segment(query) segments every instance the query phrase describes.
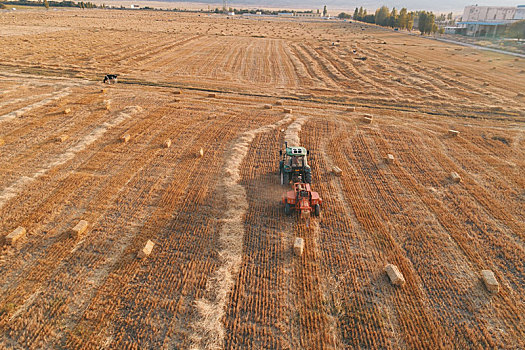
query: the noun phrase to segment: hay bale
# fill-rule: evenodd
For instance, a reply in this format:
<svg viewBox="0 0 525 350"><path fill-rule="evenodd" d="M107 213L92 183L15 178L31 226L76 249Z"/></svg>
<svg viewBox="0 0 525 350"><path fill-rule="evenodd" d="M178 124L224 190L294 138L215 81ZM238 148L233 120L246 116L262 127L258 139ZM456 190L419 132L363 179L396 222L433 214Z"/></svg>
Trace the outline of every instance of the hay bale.
<svg viewBox="0 0 525 350"><path fill-rule="evenodd" d="M387 154L387 156L385 158L385 163L388 164L394 164L395 159L393 155L391 154Z"/></svg>
<svg viewBox="0 0 525 350"><path fill-rule="evenodd" d="M452 180L454 183L458 183L461 182L461 178L457 172L451 172L450 176Z"/></svg>
<svg viewBox="0 0 525 350"><path fill-rule="evenodd" d="M210 98L216 98L217 96L217 94L215 93L209 93L208 96Z"/></svg>
<svg viewBox="0 0 525 350"><path fill-rule="evenodd" d="M385 266L385 270L390 280L393 285L402 286L405 284L405 280L403 274L399 271L398 267L392 264L388 264Z"/></svg>
<svg viewBox="0 0 525 350"><path fill-rule="evenodd" d="M282 106L284 104L283 101L281 101L279 100L274 103L278 106Z"/></svg>
<svg viewBox="0 0 525 350"><path fill-rule="evenodd" d="M5 142L4 139L0 138L0 146L4 145Z"/></svg>
<svg viewBox="0 0 525 350"><path fill-rule="evenodd" d="M272 109L273 107L273 106L269 104L265 104L267 105L264 105L264 109Z"/></svg>
<svg viewBox="0 0 525 350"><path fill-rule="evenodd" d="M354 107L349 107L345 110L348 112L355 112L356 110L356 108Z"/></svg>
<svg viewBox="0 0 525 350"><path fill-rule="evenodd" d="M294 254L300 256L303 254L304 248L304 242L303 238L297 237L296 237L294 242L293 251L294 249Z"/></svg>
<svg viewBox="0 0 525 350"><path fill-rule="evenodd" d="M179 95L183 92L180 90L175 90L174 92L173 90L173 94L178 95Z"/></svg>
<svg viewBox="0 0 525 350"><path fill-rule="evenodd" d="M517 93L517 95L516 96L520 98L525 96L523 93Z"/></svg>
<svg viewBox="0 0 525 350"><path fill-rule="evenodd" d="M105 89L104 87L103 90L102 88L100 92L102 93L106 93L107 91L106 87Z"/></svg>
<svg viewBox="0 0 525 350"><path fill-rule="evenodd" d="M142 259L150 255L155 244L150 240L148 240L143 248L138 252L137 257L140 259Z"/></svg>
<svg viewBox="0 0 525 350"><path fill-rule="evenodd" d="M283 112L287 114L291 114L292 113L292 109L290 108L283 108Z"/></svg>
<svg viewBox="0 0 525 350"><path fill-rule="evenodd" d="M364 114L363 118L363 122L367 124L371 124L372 120L373 120L373 116L369 114Z"/></svg>
<svg viewBox="0 0 525 350"><path fill-rule="evenodd" d="M26 229L23 227L19 226L9 234L5 237L6 244L13 246L20 240L24 237L26 233Z"/></svg>
<svg viewBox="0 0 525 350"><path fill-rule="evenodd" d="M199 153L198 153L200 158L202 158L204 154L203 148L200 148Z"/></svg>
<svg viewBox="0 0 525 350"><path fill-rule="evenodd" d="M340 167L335 166L332 168L332 172L337 176L341 176L342 174L342 169L338 168Z"/></svg>
<svg viewBox="0 0 525 350"><path fill-rule="evenodd" d="M452 137L455 137L459 135L460 133L461 132L451 129L448 130L448 135Z"/></svg>
<svg viewBox="0 0 525 350"><path fill-rule="evenodd" d="M104 100L104 107L106 110L110 110L111 106L111 101L109 100Z"/></svg>
<svg viewBox="0 0 525 350"><path fill-rule="evenodd" d="M484 87L489 86L489 83L487 82L485 82L482 84Z"/></svg>
<svg viewBox="0 0 525 350"><path fill-rule="evenodd" d="M70 234L73 239L77 239L83 236L87 230L88 226L88 222L85 220L81 220L71 229Z"/></svg>
<svg viewBox="0 0 525 350"><path fill-rule="evenodd" d="M130 140L130 134L125 134L120 137L121 142L126 143Z"/></svg>
<svg viewBox="0 0 525 350"><path fill-rule="evenodd" d="M61 135L55 138L55 142L61 143L67 140L70 137L67 135Z"/></svg>
<svg viewBox="0 0 525 350"><path fill-rule="evenodd" d="M64 114L68 114L71 113L71 109L70 108L66 108L64 111Z"/></svg>
<svg viewBox="0 0 525 350"><path fill-rule="evenodd" d="M178 103L182 100L180 98L176 98L174 99L173 100L174 103Z"/></svg>
<svg viewBox="0 0 525 350"><path fill-rule="evenodd" d="M494 275L493 271L489 270L481 270L482 278L487 289L492 293L498 293L499 291L499 284Z"/></svg>
<svg viewBox="0 0 525 350"><path fill-rule="evenodd" d="M164 141L164 148L169 148L171 147L171 143L172 143L171 139L168 139Z"/></svg>

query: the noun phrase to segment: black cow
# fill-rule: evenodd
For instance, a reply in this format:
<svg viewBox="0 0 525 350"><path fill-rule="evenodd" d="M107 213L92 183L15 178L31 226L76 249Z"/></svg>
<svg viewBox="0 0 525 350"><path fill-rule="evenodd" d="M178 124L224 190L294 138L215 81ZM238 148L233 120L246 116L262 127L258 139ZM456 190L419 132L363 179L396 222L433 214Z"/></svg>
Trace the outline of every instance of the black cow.
<svg viewBox="0 0 525 350"><path fill-rule="evenodd" d="M112 83L116 83L117 81L117 75L113 74L106 74L104 78L103 83L107 83L111 84Z"/></svg>

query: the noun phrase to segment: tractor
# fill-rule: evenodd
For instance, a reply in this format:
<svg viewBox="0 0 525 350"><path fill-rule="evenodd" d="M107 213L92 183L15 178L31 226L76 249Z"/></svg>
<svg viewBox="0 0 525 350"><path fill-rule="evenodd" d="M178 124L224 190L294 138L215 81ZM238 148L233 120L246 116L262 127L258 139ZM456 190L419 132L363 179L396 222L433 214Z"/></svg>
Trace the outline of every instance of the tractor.
<svg viewBox="0 0 525 350"><path fill-rule="evenodd" d="M285 151L280 150L281 159L279 163L279 170L281 182L281 185L292 183L301 182L310 184L312 180L312 176L311 169L307 162L307 156L310 153L303 147L288 147L287 141L285 143Z"/></svg>
<svg viewBox="0 0 525 350"><path fill-rule="evenodd" d="M309 183L293 183L293 190L289 191L283 196L282 201L285 206L285 211L286 215L290 215L292 210L300 213L301 217L308 217L312 213L316 216L320 215L322 200L317 192L312 191Z"/></svg>

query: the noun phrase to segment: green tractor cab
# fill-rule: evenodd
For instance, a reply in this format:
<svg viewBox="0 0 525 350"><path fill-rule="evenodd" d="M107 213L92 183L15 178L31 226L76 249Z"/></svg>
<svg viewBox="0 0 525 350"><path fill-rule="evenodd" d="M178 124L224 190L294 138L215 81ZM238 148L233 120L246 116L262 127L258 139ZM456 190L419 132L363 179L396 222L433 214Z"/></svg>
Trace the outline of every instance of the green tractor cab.
<svg viewBox="0 0 525 350"><path fill-rule="evenodd" d="M311 184L312 178L311 169L307 162L307 156L310 152L303 147L288 147L287 141L285 143L285 151L280 151L281 159L279 163L279 170L281 182L281 185L289 184L291 180L294 184L298 182Z"/></svg>

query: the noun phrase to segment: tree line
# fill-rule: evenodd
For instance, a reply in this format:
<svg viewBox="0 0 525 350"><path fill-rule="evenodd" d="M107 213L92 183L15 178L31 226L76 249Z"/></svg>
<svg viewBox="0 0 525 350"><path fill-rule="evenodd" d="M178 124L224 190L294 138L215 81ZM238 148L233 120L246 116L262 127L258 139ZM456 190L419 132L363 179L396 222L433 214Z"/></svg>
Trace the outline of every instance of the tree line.
<svg viewBox="0 0 525 350"><path fill-rule="evenodd" d="M97 8L96 4L89 2L80 2L76 3L73 1L60 1L46 0L35 2L36 1L20 0L15 1L3 1L3 4L23 6L43 6L47 8L52 7L66 7L89 8ZM104 8L106 5L100 5L98 6Z"/></svg>
<svg viewBox="0 0 525 350"><path fill-rule="evenodd" d="M352 18L355 20L387 27L405 29L410 31L414 29L414 23L417 23L417 29L423 34L429 34L438 32L442 33L443 29L438 27L436 23L436 17L433 12L423 11L409 11L405 8L402 8L399 12L395 7L390 11L387 6L382 6L372 14L367 13L367 10L362 7L358 8L356 6L353 16L350 15L343 12L338 15L339 18L344 19ZM452 13L445 15L441 15L437 18L440 20L452 20Z"/></svg>

